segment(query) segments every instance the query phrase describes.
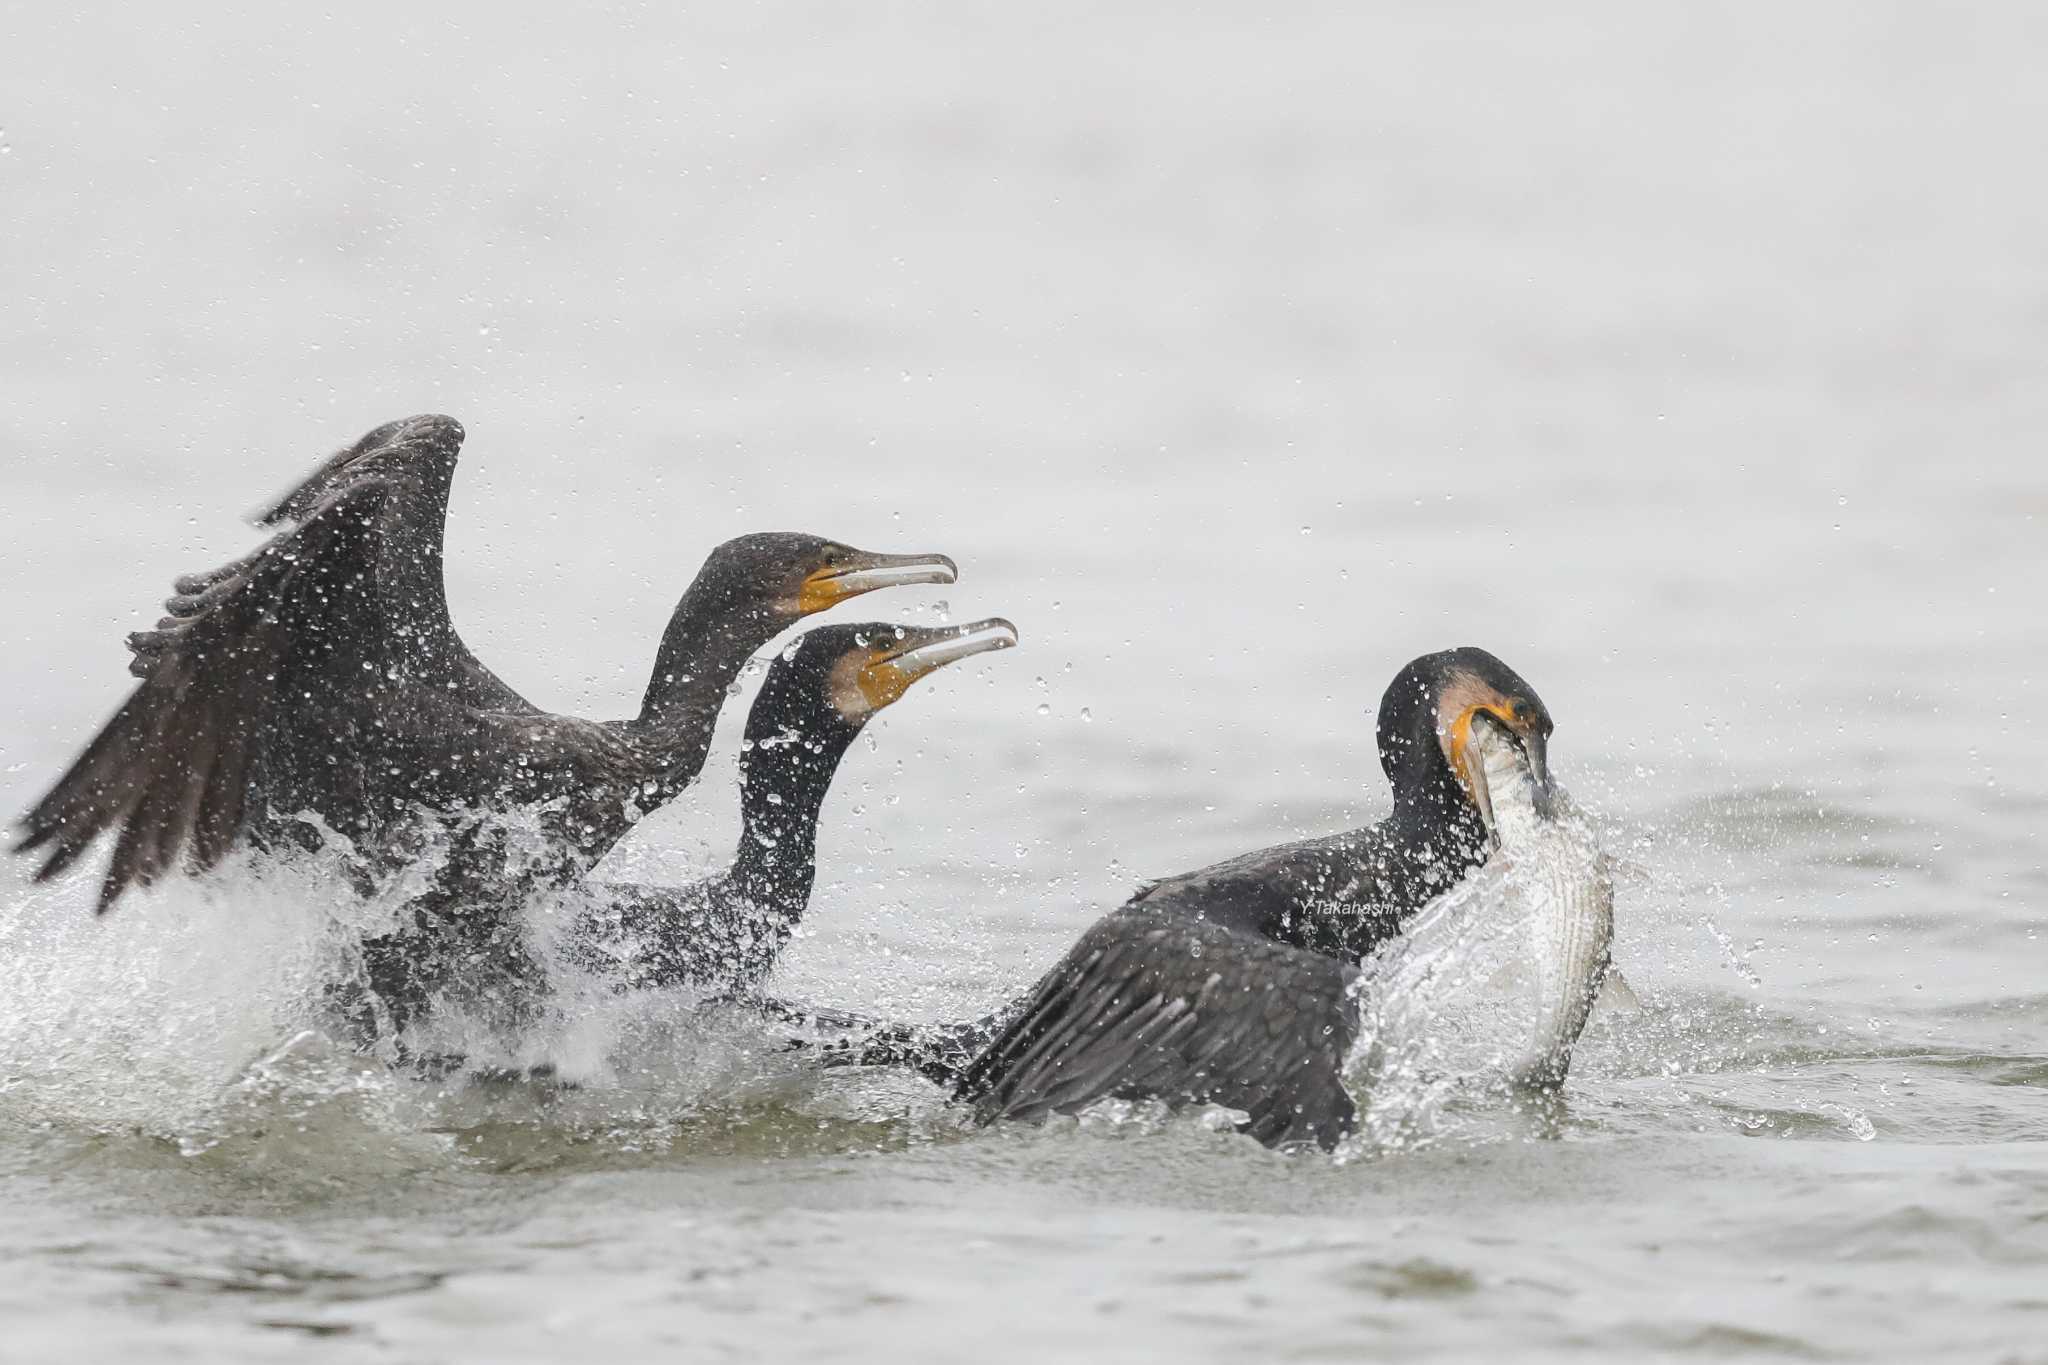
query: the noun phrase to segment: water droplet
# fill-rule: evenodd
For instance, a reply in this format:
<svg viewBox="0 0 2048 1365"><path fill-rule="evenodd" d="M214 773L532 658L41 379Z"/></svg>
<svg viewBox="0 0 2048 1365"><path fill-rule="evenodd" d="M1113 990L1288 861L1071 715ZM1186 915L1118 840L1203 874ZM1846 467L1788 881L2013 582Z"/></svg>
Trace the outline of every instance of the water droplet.
<svg viewBox="0 0 2048 1365"><path fill-rule="evenodd" d="M1079 719L1084 723L1092 723L1092 713L1089 707L1083 707L1079 713Z"/></svg>
<svg viewBox="0 0 2048 1365"><path fill-rule="evenodd" d="M1049 716L1052 711L1048 703L1041 703L1036 709L1036 714L1042 717Z"/></svg>

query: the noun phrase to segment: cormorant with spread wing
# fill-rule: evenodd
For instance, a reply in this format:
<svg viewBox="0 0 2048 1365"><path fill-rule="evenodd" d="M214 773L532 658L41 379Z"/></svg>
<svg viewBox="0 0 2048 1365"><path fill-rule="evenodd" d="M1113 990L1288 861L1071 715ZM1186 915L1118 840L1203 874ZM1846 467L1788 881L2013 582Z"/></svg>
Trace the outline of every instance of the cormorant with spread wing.
<svg viewBox="0 0 2048 1365"><path fill-rule="evenodd" d="M873 555L807 534L750 534L717 547L681 600L663 637L639 716L606 724L538 711L479 663L453 629L443 579L443 531L462 427L448 416L421 416L379 427L333 457L261 519L284 529L253 553L212 572L180 580L156 629L131 636L132 670L144 680L48 794L25 817L21 850L44 854L39 881L62 873L106 831L117 835L97 906L103 912L126 890L175 871L204 872L243 842L267 848L312 834L298 816L309 811L352 843L366 890L414 859L438 829L454 840L422 914L465 912L507 892L505 837L492 815L521 807L537 811L543 847L524 851L522 882L569 879L589 869L645 813L671 798L699 774L726 691L752 653L801 617L881 586L954 581L955 565L942 555Z"/></svg>

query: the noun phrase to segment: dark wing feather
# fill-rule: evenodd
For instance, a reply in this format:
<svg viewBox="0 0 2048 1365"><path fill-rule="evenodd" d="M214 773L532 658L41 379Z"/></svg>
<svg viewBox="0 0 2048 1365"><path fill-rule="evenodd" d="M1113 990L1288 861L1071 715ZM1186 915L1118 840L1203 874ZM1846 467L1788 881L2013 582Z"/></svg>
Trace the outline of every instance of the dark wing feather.
<svg viewBox="0 0 2048 1365"><path fill-rule="evenodd" d="M23 819L25 833L17 851L49 850L36 879L47 880L75 862L102 832L120 831L97 907L103 911L130 885L147 885L180 861L196 872L218 863L244 825L253 764L275 726L279 700L290 686L346 648L377 650L387 638L375 622L379 519L392 490L382 481L364 480L340 491L299 527L278 537L206 586L193 610L138 638L137 656L148 660L148 675L73 765Z"/></svg>
<svg viewBox="0 0 2048 1365"><path fill-rule="evenodd" d="M434 593L406 595L409 620L398 621L428 638L454 634L437 574L448 492L463 433L459 423L448 417L422 416L384 424L327 459L291 491L254 518L260 526L283 527L305 522L337 492L373 480L389 489L384 508L391 540L410 540L409 556L434 560ZM226 593L235 592L278 542L274 538L242 557L217 568L176 578L156 629L129 635L130 673L147 678L173 626L210 612Z"/></svg>
<svg viewBox="0 0 2048 1365"><path fill-rule="evenodd" d="M1246 1131L1268 1146L1311 1142L1330 1148L1351 1128L1356 1111L1340 1075L1358 1024L1349 989L1356 973L1342 961L1253 937L1210 923L1128 911L1110 915L1091 928L1062 962L1040 982L1019 1013L969 1069L958 1091L984 1121L1076 1112L1103 1098L1159 1098L1175 1102L1217 1104L1249 1114Z"/></svg>
<svg viewBox="0 0 2048 1365"><path fill-rule="evenodd" d="M541 714L469 655L449 620L441 568L444 513L463 430L451 418L426 416L386 425L328 460L263 518L292 524L247 557L181 580L158 628L131 636L132 668L144 680L51 791L24 817L21 850L43 852L42 880L75 863L101 834L117 834L99 906L180 866L195 873L217 865L271 800L314 805L340 829L364 826L407 806L447 811L483 801L538 806L577 867L593 861L590 831L606 829L639 779L639 755L629 736L578 719ZM496 843L483 839L466 856L502 862Z"/></svg>
<svg viewBox="0 0 2048 1365"><path fill-rule="evenodd" d="M535 708L475 658L456 634L448 609L442 566L445 520L454 469L465 433L455 418L423 415L385 424L333 455L256 519L265 527L303 523L344 492L370 481L385 483L392 491L382 514L383 552L391 557L380 569L391 631L409 639L408 673L465 704L487 710L533 712ZM246 575L254 560L268 552L267 544L249 556L210 571L178 578L157 631L209 610L219 591ZM130 636L130 672L147 678L153 665L158 631Z"/></svg>
<svg viewBox="0 0 2048 1365"><path fill-rule="evenodd" d="M275 526L304 520L341 486L363 477L415 477L432 472L418 466L452 462L465 434L460 424L451 417L424 415L383 424L328 458L296 486L254 518L259 526ZM445 505L446 485L441 488L441 500Z"/></svg>

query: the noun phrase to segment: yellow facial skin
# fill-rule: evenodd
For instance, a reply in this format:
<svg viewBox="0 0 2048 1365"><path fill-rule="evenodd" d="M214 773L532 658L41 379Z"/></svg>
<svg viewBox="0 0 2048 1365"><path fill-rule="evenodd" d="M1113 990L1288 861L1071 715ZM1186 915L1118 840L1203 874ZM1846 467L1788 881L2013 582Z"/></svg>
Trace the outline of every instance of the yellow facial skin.
<svg viewBox="0 0 2048 1365"><path fill-rule="evenodd" d="M916 584L949 584L957 581L957 569L952 560L944 555L884 555L855 552L836 563L819 568L802 579L793 602L795 615L804 616L822 611L850 598L883 588Z"/></svg>
<svg viewBox="0 0 2048 1365"><path fill-rule="evenodd" d="M831 704L847 719L862 719L896 702L918 680L948 664L984 652L1011 647L1017 642L1016 630L1005 620L993 618L969 626L937 630L877 627L877 636L870 644L842 655L833 665L829 687Z"/></svg>
<svg viewBox="0 0 2048 1365"><path fill-rule="evenodd" d="M832 705L850 719L870 715L898 701L915 681L943 665L929 662L921 666L903 656L913 653L915 646L903 641L878 640L873 645L845 653L833 666L830 688Z"/></svg>
<svg viewBox="0 0 2048 1365"><path fill-rule="evenodd" d="M852 586L835 569L820 569L805 578L799 588L796 603L796 614L808 615L821 611L859 594L863 590Z"/></svg>
<svg viewBox="0 0 2048 1365"><path fill-rule="evenodd" d="M917 665L908 660L878 653L860 667L856 675L856 685L871 711L882 709L899 699L915 681L943 665L937 664Z"/></svg>
<svg viewBox="0 0 2048 1365"><path fill-rule="evenodd" d="M1467 675L1459 675L1445 687L1439 699L1439 737L1446 759L1474 805L1490 816L1483 776L1477 770L1477 758L1472 749L1472 728L1475 717L1483 712L1524 738L1532 734L1540 719L1536 708L1523 699L1507 697L1489 685Z"/></svg>

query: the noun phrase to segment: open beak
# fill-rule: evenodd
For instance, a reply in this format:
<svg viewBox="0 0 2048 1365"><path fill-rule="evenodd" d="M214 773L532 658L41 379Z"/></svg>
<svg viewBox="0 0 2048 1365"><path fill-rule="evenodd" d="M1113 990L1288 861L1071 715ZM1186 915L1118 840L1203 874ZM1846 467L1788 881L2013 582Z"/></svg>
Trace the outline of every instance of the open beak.
<svg viewBox="0 0 2048 1365"><path fill-rule="evenodd" d="M1453 737L1453 767L1481 818L1490 846L1499 848L1499 838L1489 783L1479 745L1473 741L1472 729L1478 723L1471 712L1460 720Z"/></svg>
<svg viewBox="0 0 2048 1365"><path fill-rule="evenodd" d="M957 566L949 557L937 554L890 555L863 552L809 575L802 583L797 603L801 614L814 613L861 594L885 588L918 584L950 584L957 581Z"/></svg>
<svg viewBox="0 0 2048 1365"><path fill-rule="evenodd" d="M1496 725L1519 747L1528 769L1532 787L1532 801L1538 816L1547 821L1555 817L1555 789L1547 761L1547 736L1536 726L1519 722L1507 710L1488 705L1470 708L1453 726L1450 747L1453 770L1469 794L1493 846L1499 846L1496 814L1480 744L1476 743L1475 728L1480 725Z"/></svg>
<svg viewBox="0 0 2048 1365"><path fill-rule="evenodd" d="M1014 647L1018 641L1017 629L1005 619L993 618L961 626L900 628L900 638L887 644L884 651L861 667L857 678L862 692L872 708L879 709L898 699L915 681L942 667L977 654Z"/></svg>

